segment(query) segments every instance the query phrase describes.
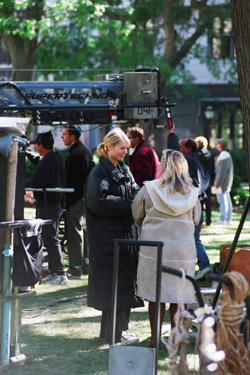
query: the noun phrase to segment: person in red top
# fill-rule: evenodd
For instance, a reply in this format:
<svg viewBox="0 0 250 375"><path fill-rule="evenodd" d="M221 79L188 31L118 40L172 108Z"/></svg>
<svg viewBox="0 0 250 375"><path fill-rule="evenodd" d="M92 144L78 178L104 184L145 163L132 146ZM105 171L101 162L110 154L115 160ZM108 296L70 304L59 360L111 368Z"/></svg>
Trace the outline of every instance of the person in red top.
<svg viewBox="0 0 250 375"><path fill-rule="evenodd" d="M142 187L144 181L149 181L155 179L158 172L158 168L160 164L158 157L153 148L147 146L144 137L144 129L137 127L128 128L126 133L130 141L130 146L134 149L133 153L129 157L129 164L130 170L134 177L137 184Z"/></svg>

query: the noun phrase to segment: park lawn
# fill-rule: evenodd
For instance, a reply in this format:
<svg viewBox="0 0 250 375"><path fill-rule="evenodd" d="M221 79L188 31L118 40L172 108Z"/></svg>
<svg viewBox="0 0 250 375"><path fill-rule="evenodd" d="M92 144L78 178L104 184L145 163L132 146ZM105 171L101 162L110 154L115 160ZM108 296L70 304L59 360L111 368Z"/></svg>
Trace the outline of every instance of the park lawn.
<svg viewBox="0 0 250 375"><path fill-rule="evenodd" d="M103 340L99 338L100 322L101 313L86 306L86 298L88 277L84 275L83 279L70 280L67 285L57 286L52 286L41 284L35 288L36 294L27 298L22 301L22 344L21 353L25 354L27 358L32 359L31 363L7 372L8 375L88 375L106 375L108 371L108 364L109 346L104 344ZM232 225L227 227L205 226L202 229L201 239L205 246L212 265L219 260L219 253L220 245L232 243L241 215L234 212L232 220ZM146 303L144 308L134 309L131 315L131 330L141 339L139 346L146 346L150 333ZM189 345L188 361L190 373L198 374L199 366L199 360L193 343ZM159 354L158 375L170 375L168 364L168 355L165 348L161 348ZM249 243L250 216L248 215L240 237L239 243ZM163 334L169 335L169 316L167 311L163 328ZM213 221L218 220L218 212L213 212Z"/></svg>
<svg viewBox="0 0 250 375"><path fill-rule="evenodd" d="M237 229L241 218L241 214L237 213L233 213L232 216L231 225L226 227L222 226L214 226L216 225L206 226L205 225L202 227L201 236L202 242L206 248L211 264L213 264L220 261L220 244L230 244L233 242L235 235ZM239 238L238 244L249 244L250 215L247 215L246 219ZM216 222L219 218L219 212L213 212L213 222Z"/></svg>

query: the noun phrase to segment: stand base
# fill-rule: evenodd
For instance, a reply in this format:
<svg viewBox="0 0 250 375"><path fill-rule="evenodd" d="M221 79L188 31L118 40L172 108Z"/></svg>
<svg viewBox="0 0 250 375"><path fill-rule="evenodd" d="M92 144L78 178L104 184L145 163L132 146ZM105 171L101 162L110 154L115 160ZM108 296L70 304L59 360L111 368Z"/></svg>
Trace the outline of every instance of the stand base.
<svg viewBox="0 0 250 375"><path fill-rule="evenodd" d="M13 357L10 357L10 362L8 365L0 366L0 374L6 372L24 365L32 362L32 359L28 359L24 354L21 354L21 355Z"/></svg>

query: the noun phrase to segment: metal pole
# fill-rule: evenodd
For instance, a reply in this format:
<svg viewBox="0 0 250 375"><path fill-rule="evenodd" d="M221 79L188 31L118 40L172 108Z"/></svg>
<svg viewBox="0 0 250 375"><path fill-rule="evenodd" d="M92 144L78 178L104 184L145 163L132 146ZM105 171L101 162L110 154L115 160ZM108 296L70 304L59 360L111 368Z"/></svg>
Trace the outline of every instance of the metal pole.
<svg viewBox="0 0 250 375"><path fill-rule="evenodd" d="M113 281L112 286L113 284L112 291L112 305L113 307L111 317L111 337L112 339L111 344L114 345L115 343L116 320L117 304L117 299L118 279L118 275L119 255L119 246L118 242L115 242L114 249L113 271Z"/></svg>
<svg viewBox="0 0 250 375"><path fill-rule="evenodd" d="M72 193L76 190L73 188L61 188L57 187L53 188L34 188L29 187L25 188L25 191L32 191L43 192L45 190L47 192L53 192L64 193L62 192L67 193Z"/></svg>
<svg viewBox="0 0 250 375"><path fill-rule="evenodd" d="M18 142L17 140L13 140L11 151L8 157L7 177L6 200L6 220L13 220L14 218L15 193L16 187L16 175ZM1 362L1 365L5 365L9 364L10 352L10 340L11 318L11 301L7 301L2 303L2 316L1 339L1 354L0 358ZM13 234L11 228L5 228L5 244L3 254L4 254L3 261L3 284L2 293L3 297L11 296L11 257L13 253Z"/></svg>
<svg viewBox="0 0 250 375"><path fill-rule="evenodd" d="M11 317L11 301L7 301L2 303L2 316L1 339L1 350L0 357L1 363L0 361L1 366L9 364L10 352L10 339ZM3 293L3 297L11 296L10 279L11 276L10 271L11 267L10 256L8 255L3 257L3 287L2 289Z"/></svg>
<svg viewBox="0 0 250 375"><path fill-rule="evenodd" d="M157 247L158 252L157 252L156 285L156 309L155 313L156 317L155 322L155 331L154 346L156 351L155 360L155 374L157 374L157 370L159 347L159 339L160 317L160 305L161 283L162 255L162 250L164 243L159 241L152 241L134 240L118 239L114 239L114 251L113 274L112 299L112 332L111 330L112 338L112 345L116 344L115 343L115 334L116 318L117 300L118 278L119 251L119 246L122 244L141 246L146 246Z"/></svg>
<svg viewBox="0 0 250 375"><path fill-rule="evenodd" d="M12 301L11 323L11 331L10 352L10 357L16 357L20 355L21 354L20 350L21 326L21 303L20 299L16 298ZM18 294L18 287L14 287L14 288L13 292L14 296Z"/></svg>
<svg viewBox="0 0 250 375"><path fill-rule="evenodd" d="M159 335L160 329L160 311L161 299L160 301L161 295L161 287L162 267L162 244L157 245L157 258L156 279L156 294L155 315L155 329L154 344L156 352L155 359L155 374L157 374L158 360L159 349L159 345L160 333Z"/></svg>

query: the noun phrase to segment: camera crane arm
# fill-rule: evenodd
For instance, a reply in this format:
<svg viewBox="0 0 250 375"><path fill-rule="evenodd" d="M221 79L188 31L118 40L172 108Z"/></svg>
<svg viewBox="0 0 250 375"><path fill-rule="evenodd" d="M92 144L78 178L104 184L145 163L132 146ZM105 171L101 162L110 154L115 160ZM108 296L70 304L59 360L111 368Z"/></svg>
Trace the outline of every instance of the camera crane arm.
<svg viewBox="0 0 250 375"><path fill-rule="evenodd" d="M5 82L0 85L0 116L31 117L33 125L83 124L109 124L113 121L132 121L147 120L151 119L156 120L163 108L166 111L168 123L172 122L170 107L175 106L175 103L169 103L166 98L160 96L159 71L156 69L152 70L140 71L123 73L123 75L103 75L95 76L93 81L70 82L56 81Z"/></svg>

